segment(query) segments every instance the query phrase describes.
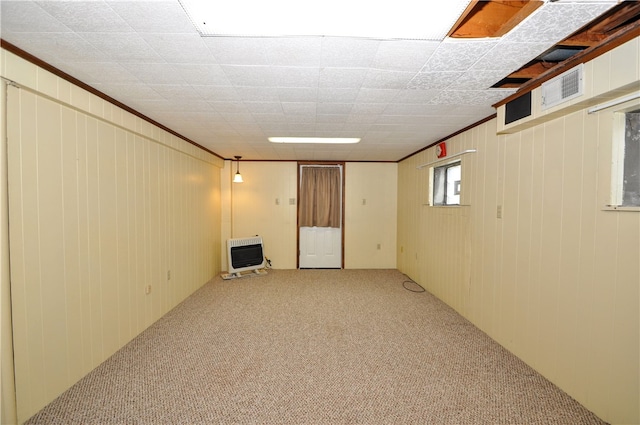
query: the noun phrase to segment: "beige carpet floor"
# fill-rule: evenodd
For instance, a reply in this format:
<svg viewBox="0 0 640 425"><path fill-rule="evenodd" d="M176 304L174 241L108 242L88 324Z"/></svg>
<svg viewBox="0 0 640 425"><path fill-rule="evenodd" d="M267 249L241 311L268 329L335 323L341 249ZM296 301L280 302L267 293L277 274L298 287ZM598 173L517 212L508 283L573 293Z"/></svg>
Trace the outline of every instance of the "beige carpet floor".
<svg viewBox="0 0 640 425"><path fill-rule="evenodd" d="M268 275L229 280L213 279L28 421L29 424L602 424L598 418L428 292L416 293L402 287L407 277L395 270L269 270Z"/></svg>

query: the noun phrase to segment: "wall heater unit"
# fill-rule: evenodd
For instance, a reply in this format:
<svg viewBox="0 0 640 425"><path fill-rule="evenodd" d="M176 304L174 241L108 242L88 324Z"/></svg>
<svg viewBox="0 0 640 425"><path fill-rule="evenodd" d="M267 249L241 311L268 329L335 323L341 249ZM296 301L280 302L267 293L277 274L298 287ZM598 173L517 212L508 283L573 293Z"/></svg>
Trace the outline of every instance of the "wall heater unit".
<svg viewBox="0 0 640 425"><path fill-rule="evenodd" d="M263 242L260 236L244 238L235 238L227 240L228 258L228 275L222 276L225 278L240 277L242 272L249 271L253 271L258 274L260 269L264 268L266 263L263 251Z"/></svg>

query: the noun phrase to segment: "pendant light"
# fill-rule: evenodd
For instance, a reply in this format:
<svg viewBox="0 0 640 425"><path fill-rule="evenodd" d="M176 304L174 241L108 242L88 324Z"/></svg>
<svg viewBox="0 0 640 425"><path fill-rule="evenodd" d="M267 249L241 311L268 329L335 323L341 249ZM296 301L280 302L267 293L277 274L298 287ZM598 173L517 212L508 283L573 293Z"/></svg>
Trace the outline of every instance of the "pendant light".
<svg viewBox="0 0 640 425"><path fill-rule="evenodd" d="M235 183L242 183L243 181L242 175L240 174L239 169L239 161L241 158L241 156L235 156L237 163L237 170L234 176L233 181Z"/></svg>

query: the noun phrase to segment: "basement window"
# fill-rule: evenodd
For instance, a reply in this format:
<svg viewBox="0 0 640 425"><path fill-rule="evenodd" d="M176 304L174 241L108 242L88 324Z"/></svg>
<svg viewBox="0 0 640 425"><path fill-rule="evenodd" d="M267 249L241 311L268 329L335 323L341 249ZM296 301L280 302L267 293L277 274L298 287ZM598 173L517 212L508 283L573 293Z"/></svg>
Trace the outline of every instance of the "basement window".
<svg viewBox="0 0 640 425"><path fill-rule="evenodd" d="M640 109L637 105L614 112L614 126L612 162L611 204L606 208L634 211L640 211Z"/></svg>
<svg viewBox="0 0 640 425"><path fill-rule="evenodd" d="M460 205L461 173L461 161L455 162L432 168L432 174L431 206L443 206Z"/></svg>

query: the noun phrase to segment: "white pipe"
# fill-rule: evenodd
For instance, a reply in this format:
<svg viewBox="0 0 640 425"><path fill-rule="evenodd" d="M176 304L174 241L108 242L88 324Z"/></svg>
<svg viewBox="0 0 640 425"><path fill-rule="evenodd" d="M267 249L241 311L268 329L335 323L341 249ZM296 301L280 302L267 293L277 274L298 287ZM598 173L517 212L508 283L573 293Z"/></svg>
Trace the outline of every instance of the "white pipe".
<svg viewBox="0 0 640 425"><path fill-rule="evenodd" d="M417 169L421 169L429 165L439 162L445 161L449 159L464 155L464 154L471 153L475 153L477 149L470 149L455 154L449 155L447 156L428 163L422 164L416 167Z"/></svg>
<svg viewBox="0 0 640 425"><path fill-rule="evenodd" d="M615 106L628 101L640 98L640 92L636 92L621 98L614 100L605 103L599 104L588 110L588 115L610 107Z"/></svg>

